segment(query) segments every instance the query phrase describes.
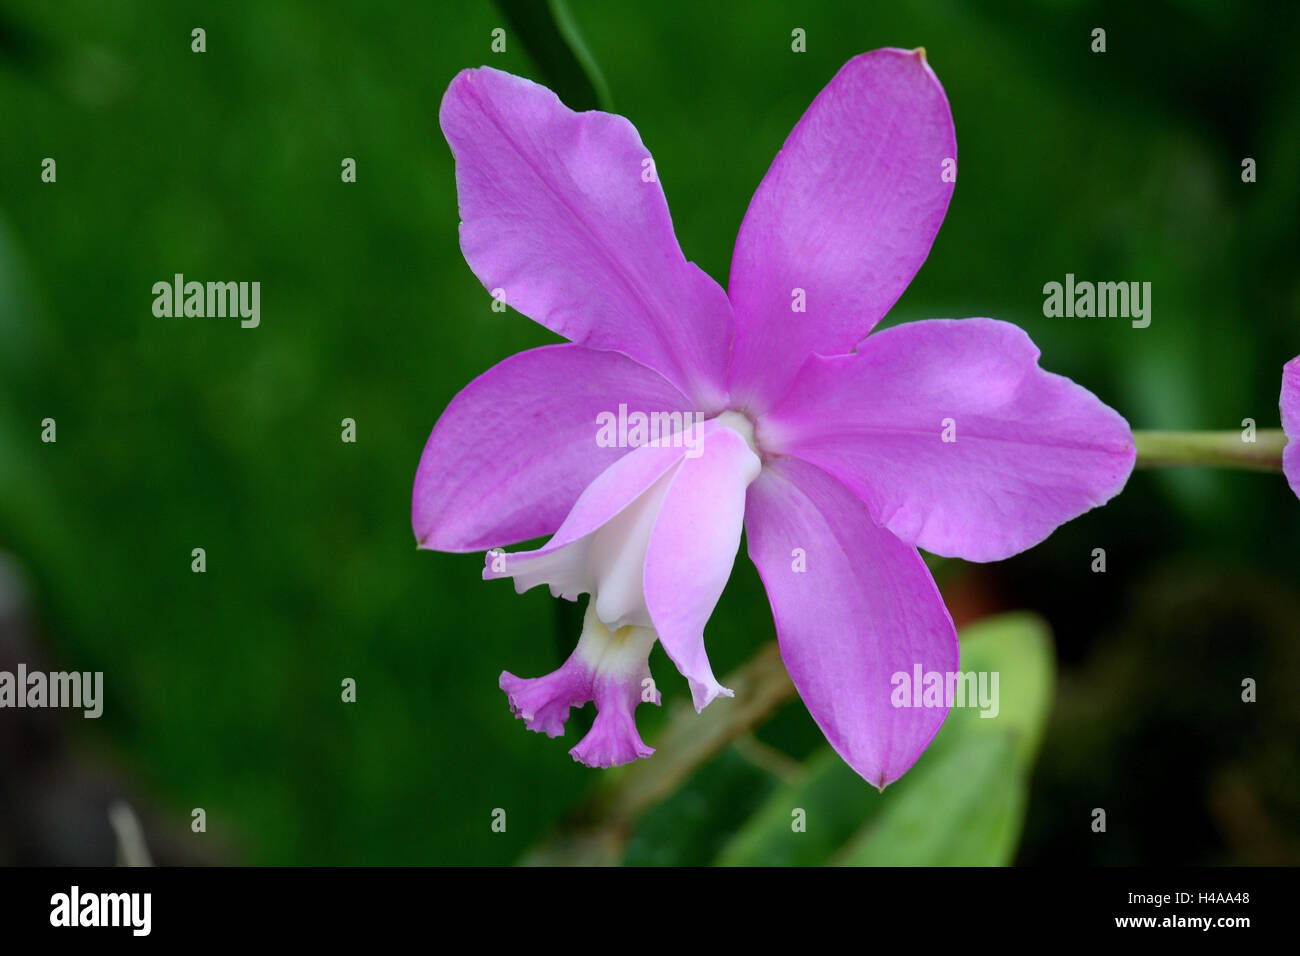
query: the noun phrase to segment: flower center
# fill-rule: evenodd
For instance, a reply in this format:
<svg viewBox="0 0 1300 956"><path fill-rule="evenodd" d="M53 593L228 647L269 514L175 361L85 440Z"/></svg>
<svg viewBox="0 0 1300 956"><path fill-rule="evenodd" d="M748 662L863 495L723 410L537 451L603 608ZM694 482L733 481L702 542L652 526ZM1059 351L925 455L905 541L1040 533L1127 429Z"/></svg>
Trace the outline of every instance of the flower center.
<svg viewBox="0 0 1300 956"><path fill-rule="evenodd" d="M719 423L740 435L745 441L750 450L761 459L762 455L756 442L754 424L748 415L742 412L734 410L728 410L721 413L716 417Z"/></svg>

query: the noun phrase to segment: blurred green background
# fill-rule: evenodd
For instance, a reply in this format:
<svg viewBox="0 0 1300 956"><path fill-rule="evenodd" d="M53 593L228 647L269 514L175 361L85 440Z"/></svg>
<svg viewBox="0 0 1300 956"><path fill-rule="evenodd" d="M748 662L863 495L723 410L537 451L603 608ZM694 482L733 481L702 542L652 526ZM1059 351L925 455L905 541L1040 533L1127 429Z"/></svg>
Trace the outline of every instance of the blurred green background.
<svg viewBox="0 0 1300 956"><path fill-rule="evenodd" d="M3 658L105 673L104 717L0 712L0 863L113 861L103 805L121 796L138 810L155 860L274 864L511 863L559 829L590 825L592 788L618 782L568 758L575 735L549 741L510 716L496 676L550 671L577 638L576 619L544 594L481 582L479 558L416 552L409 524L410 487L425 438L453 394L494 362L555 338L516 313L498 314L459 254L452 159L436 123L439 98L458 69L485 63L582 93L562 50L533 42L494 4L246 0L217 4L22 0L0 4L0 535L10 605L0 604ZM959 186L931 256L887 321L982 314L1020 323L1042 349L1044 366L1085 384L1140 428L1276 428L1281 365L1300 350L1298 7L1204 2L699 3L613 4L575 0L569 6L614 100L653 151L684 252L725 285L734 236L752 192L800 112L847 58L876 46L924 47L950 98L959 143ZM958 623L1019 609L1046 721L1035 762L1001 773L1037 729L953 750L968 764L949 764L938 745L883 796L826 761L822 738L797 700L704 766L621 837L628 863L779 862L1272 863L1300 860L1300 505L1279 476L1211 471L1136 473L1120 499L1066 526L1033 551L997 565L934 564ZM179 272L196 279L261 281L261 328L243 331L235 319L156 319L151 286ZM1123 320L1044 318L1042 285L1065 276L1153 283L1152 325L1139 331ZM768 604L743 552L707 635L718 674L740 667L773 633ZM659 650L651 660L667 706L637 718L650 744L688 689ZM814 807L801 857L763 831L795 798ZM1240 702L1244 677L1259 681L1258 703ZM57 183L40 182L42 158L57 160ZM190 573L194 547L207 549L207 573ZM192 28L206 29L207 53L190 52ZM356 158L357 182L340 182L342 158ZM57 444L39 441L44 418L57 420ZM1258 182L1242 183L1242 158L1257 160ZM189 831L194 807L206 809L207 833ZM357 421L356 444L339 441L344 417ZM495 27L507 27L507 52L490 52ZM791 29L807 31L807 53L791 52ZM357 703L339 701L345 677L357 680ZM1090 52L1094 27L1106 29L1106 53ZM1107 833L1092 832L1092 809L1107 810ZM1096 547L1107 549L1107 573L1090 571ZM493 809L507 810L507 832L492 832ZM1004 686L1003 709L1027 704ZM945 850L978 836L979 852ZM890 827L853 835L878 816Z"/></svg>

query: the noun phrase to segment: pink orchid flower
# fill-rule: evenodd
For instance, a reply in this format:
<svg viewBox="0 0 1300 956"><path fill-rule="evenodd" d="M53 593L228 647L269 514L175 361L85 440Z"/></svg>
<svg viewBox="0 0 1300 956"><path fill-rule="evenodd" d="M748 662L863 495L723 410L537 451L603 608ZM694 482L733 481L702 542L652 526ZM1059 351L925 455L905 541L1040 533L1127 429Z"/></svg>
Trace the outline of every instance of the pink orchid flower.
<svg viewBox="0 0 1300 956"><path fill-rule="evenodd" d="M1283 471L1292 490L1300 497L1300 355L1284 366L1280 400L1281 422L1288 441L1283 450Z"/></svg>
<svg viewBox="0 0 1300 956"><path fill-rule="evenodd" d="M1127 422L1083 387L1037 367L1038 350L1019 327L987 318L917 321L864 338L893 305L924 261L949 205L957 150L946 94L920 51L882 49L856 57L842 68L795 126L751 201L735 245L728 292L683 256L648 152L628 119L601 112L574 113L544 86L490 68L463 71L454 79L441 104L440 122L455 158L464 258L492 294L570 341L515 354L479 377L454 398L428 438L413 487L413 527L420 547L455 552L488 549L552 533L544 548L522 553L488 552L484 578L512 577L519 592L541 583L568 600L590 594L581 638L568 662L544 678L500 677L512 710L534 730L558 736L571 707L596 702L595 725L570 753L588 766L613 766L650 754L633 720L637 703L658 701L647 660L656 639L689 683L697 711L722 694L705 652L704 629L731 573L743 528L770 601L783 660L802 699L838 754L871 784L883 788L913 765L943 723L948 706L895 706L893 674L957 670L955 626L918 549L975 561L999 560L1040 542L1057 526L1118 494L1134 465L1135 449ZM633 449L599 439L598 428L616 413L682 424Z"/></svg>

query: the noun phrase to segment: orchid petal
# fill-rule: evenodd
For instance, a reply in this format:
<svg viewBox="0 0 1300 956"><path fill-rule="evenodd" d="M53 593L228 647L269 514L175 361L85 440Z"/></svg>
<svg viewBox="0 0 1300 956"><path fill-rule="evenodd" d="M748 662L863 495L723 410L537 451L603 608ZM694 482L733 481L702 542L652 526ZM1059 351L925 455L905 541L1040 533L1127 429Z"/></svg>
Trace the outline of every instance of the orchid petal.
<svg viewBox="0 0 1300 956"><path fill-rule="evenodd" d="M661 372L707 414L721 409L731 330L730 306L719 284L685 259L675 237L664 194L650 156L633 125L624 117L597 111L577 113L564 106L552 91L528 80L484 66L457 74L442 101L439 120L455 157L463 254L477 277L513 307L575 343L621 352Z"/></svg>
<svg viewBox="0 0 1300 956"><path fill-rule="evenodd" d="M1085 388L1037 366L1039 351L1019 327L990 319L911 322L871 335L854 355L810 359L789 394L757 427L766 450L797 456L836 476L866 503L874 519L905 541L935 553L975 561L1000 560L1038 543L1063 523L1110 499L1124 487L1137 455L1130 430L1124 419Z"/></svg>
<svg viewBox="0 0 1300 956"><path fill-rule="evenodd" d="M839 354L850 351L890 309L923 263L946 213L955 177L956 139L945 92L920 51L881 49L852 58L821 91L789 135L751 201L733 252L729 292L736 315L736 337L730 380L733 400L758 415L785 393L803 361L812 353Z"/></svg>
<svg viewBox="0 0 1300 956"><path fill-rule="evenodd" d="M958 663L956 632L938 590L918 552L872 522L864 506L836 480L819 469L796 459L775 459L750 488L746 524L749 553L760 574L770 600L782 657L798 692L831 745L852 768L879 789L900 777L928 746L946 716L948 706L894 706L895 674L913 675L918 665L922 672L954 673Z"/></svg>
<svg viewBox="0 0 1300 956"><path fill-rule="evenodd" d="M435 426L423 452L414 483L411 521L422 548L459 552L497 547L555 532L585 486L628 451L624 448L599 446L597 416L627 404L632 411L681 411L689 405L682 394L654 371L622 355L566 344L540 348L513 355L474 380L454 398Z"/></svg>
<svg viewBox="0 0 1300 956"><path fill-rule="evenodd" d="M1289 442L1283 449L1283 470L1291 489L1300 497L1300 355L1284 366L1280 405L1282 425Z"/></svg>
<svg viewBox="0 0 1300 956"><path fill-rule="evenodd" d="M645 557L644 588L646 606L663 648L689 682L697 712L717 696L733 696L715 679L704 648L703 630L730 576L739 544L745 510L745 489L758 476L762 463L740 434L727 427L718 427L706 433L700 456L685 458L673 477L658 512Z"/></svg>

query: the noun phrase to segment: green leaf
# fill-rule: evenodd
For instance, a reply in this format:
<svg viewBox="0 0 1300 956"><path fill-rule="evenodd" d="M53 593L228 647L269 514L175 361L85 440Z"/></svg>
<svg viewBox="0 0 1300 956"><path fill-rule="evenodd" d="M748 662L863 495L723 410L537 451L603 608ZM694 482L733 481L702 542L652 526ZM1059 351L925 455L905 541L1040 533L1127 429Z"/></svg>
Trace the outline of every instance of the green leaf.
<svg viewBox="0 0 1300 956"><path fill-rule="evenodd" d="M564 0L551 0L545 3L534 0L497 0L497 4L507 19L511 30L520 40L541 74L539 80L556 92L567 106L578 111L599 108L608 111L613 109L611 94L601 69L581 33L573 16Z"/></svg>
<svg viewBox="0 0 1300 956"><path fill-rule="evenodd" d="M976 866L1008 864L1014 855L1021 828L1026 796L1026 777L1015 758L1016 740L1006 732L966 734L959 745L949 747L941 759L918 765L907 776L910 785L881 795L884 805L874 820L868 823L831 862L839 865Z"/></svg>
<svg viewBox="0 0 1300 956"><path fill-rule="evenodd" d="M859 776L830 747L822 747L806 762L804 779L780 790L755 813L724 848L715 862L722 865L759 865L798 866L824 864L869 819L881 810L881 796ZM795 812L802 811L807 826L804 832L793 831Z"/></svg>
<svg viewBox="0 0 1300 956"><path fill-rule="evenodd" d="M934 742L913 768L882 794L874 791L827 746L808 760L802 779L782 788L753 815L724 848L715 862L725 865L804 865L826 863L853 865L1002 865L1012 861L1023 825L1028 777L1050 707L1055 667L1047 624L1032 614L1014 613L983 620L962 630L960 670L998 674L997 715L982 717L979 706L953 708ZM793 826L796 810L803 810L804 830L798 833Z"/></svg>
<svg viewBox="0 0 1300 956"><path fill-rule="evenodd" d="M699 770L663 803L652 810L640 821L623 857L623 865L708 865L729 836L728 817L738 822L759 806L772 789L774 777L743 759L734 748L728 748ZM719 807L729 811L720 818Z"/></svg>
<svg viewBox="0 0 1300 956"><path fill-rule="evenodd" d="M1014 612L980 620L964 628L961 635L959 668L963 671L998 673L998 711L996 717L983 717L977 707L953 708L931 750L937 745L947 746L947 739L969 731L980 733L1008 733L1016 739L1016 760L1026 771L1031 767L1044 731L1054 689L1055 663L1050 630L1044 620L1029 612Z"/></svg>

